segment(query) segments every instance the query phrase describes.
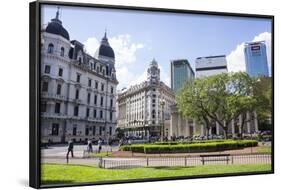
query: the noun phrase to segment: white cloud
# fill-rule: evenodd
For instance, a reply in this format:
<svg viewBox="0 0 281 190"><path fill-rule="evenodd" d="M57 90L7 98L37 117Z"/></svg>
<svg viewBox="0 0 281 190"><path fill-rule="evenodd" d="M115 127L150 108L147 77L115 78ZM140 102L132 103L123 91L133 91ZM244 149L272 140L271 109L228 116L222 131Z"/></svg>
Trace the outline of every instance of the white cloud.
<svg viewBox="0 0 281 190"><path fill-rule="evenodd" d="M109 42L114 51L115 55L115 66L116 70L117 78L119 82L118 88L121 89L121 88L136 84L143 81L144 80L141 80L146 78L142 72L142 74L138 74L128 71L133 67L135 63L136 65L137 58L136 53L137 55L137 51L145 47L144 44L140 43L136 43L132 42L131 37L129 34L120 34L122 35L112 36L114 37L109 37ZM94 37L90 38L88 38L84 44L85 44L85 48L90 55L94 56L96 51L99 46L100 42Z"/></svg>
<svg viewBox="0 0 281 190"><path fill-rule="evenodd" d="M235 50L234 50L226 57L227 61L228 70L231 72L245 71L246 70L244 52L244 44L246 43L242 43L238 45L237 46ZM271 69L271 33L267 32L263 32L265 33L262 33L257 36L256 35L252 41L252 42L261 41L265 41L267 50L267 56L269 68L270 71Z"/></svg>

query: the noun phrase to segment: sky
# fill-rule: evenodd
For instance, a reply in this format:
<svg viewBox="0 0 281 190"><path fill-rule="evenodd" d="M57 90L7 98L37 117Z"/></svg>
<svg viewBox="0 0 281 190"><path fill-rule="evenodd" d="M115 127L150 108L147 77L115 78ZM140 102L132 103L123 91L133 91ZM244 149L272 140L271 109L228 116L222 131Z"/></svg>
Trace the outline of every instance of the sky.
<svg viewBox="0 0 281 190"><path fill-rule="evenodd" d="M142 11L118 10L95 8L69 7L61 6L59 17L64 27L68 31L71 40L77 40L83 43L87 52L94 56L106 29L109 42L115 53L115 63L117 79L119 81L118 90L139 83L146 79L146 71L150 62L155 58L161 70L160 79L170 86L170 61L174 59L187 59L190 63L193 69L195 69L195 59L199 57L219 55L227 55L228 70L232 72L241 71L245 71L245 63L243 51L243 47L245 42L259 41L266 40L269 69L271 71L271 20L267 19L255 18L185 14L166 13ZM57 7L52 5L44 5L42 8L42 24L47 24L56 15Z"/></svg>

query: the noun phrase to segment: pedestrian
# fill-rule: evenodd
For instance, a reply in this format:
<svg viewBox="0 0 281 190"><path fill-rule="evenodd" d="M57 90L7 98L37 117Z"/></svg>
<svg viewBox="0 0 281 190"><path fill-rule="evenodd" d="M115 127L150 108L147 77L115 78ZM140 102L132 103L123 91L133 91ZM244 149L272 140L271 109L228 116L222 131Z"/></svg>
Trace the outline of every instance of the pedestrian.
<svg viewBox="0 0 281 190"><path fill-rule="evenodd" d="M123 139L122 137L119 141L119 149L123 144Z"/></svg>
<svg viewBox="0 0 281 190"><path fill-rule="evenodd" d="M74 144L72 138L68 143L68 150L66 155L67 163L69 162L69 153L71 153L71 157L73 158L74 156L73 152Z"/></svg>
<svg viewBox="0 0 281 190"><path fill-rule="evenodd" d="M98 153L100 153L102 148L102 142L101 137L98 141Z"/></svg>
<svg viewBox="0 0 281 190"><path fill-rule="evenodd" d="M88 153L92 153L93 151L92 142L89 138L87 145L87 149Z"/></svg>

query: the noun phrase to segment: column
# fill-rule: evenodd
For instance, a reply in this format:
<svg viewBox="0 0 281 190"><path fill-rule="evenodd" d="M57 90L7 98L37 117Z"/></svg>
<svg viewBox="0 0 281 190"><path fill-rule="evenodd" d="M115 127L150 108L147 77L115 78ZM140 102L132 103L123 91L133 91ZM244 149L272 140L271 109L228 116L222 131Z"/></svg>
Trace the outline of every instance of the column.
<svg viewBox="0 0 281 190"><path fill-rule="evenodd" d="M216 135L220 135L220 127L218 122L216 122Z"/></svg>
<svg viewBox="0 0 281 190"><path fill-rule="evenodd" d="M247 125L247 133L249 133L250 135L251 131L251 126L250 115L248 111L246 115Z"/></svg>
<svg viewBox="0 0 281 190"><path fill-rule="evenodd" d="M189 123L187 118L186 121L186 136L189 137L190 135L190 128Z"/></svg>
<svg viewBox="0 0 281 190"><path fill-rule="evenodd" d="M235 128L234 123L235 125L234 120L234 118L231 122L231 125L232 135L236 134L235 133Z"/></svg>
<svg viewBox="0 0 281 190"><path fill-rule="evenodd" d="M201 129L200 136L204 136L205 134L205 128L203 124L201 124Z"/></svg>
<svg viewBox="0 0 281 190"><path fill-rule="evenodd" d="M259 131L258 126L257 114L255 110L254 112L254 125L255 133L257 133Z"/></svg>
<svg viewBox="0 0 281 190"><path fill-rule="evenodd" d="M239 132L241 135L242 131L242 114L240 114L239 117Z"/></svg>
<svg viewBox="0 0 281 190"><path fill-rule="evenodd" d="M197 127L195 119L193 121L193 135L197 134L196 133L196 127Z"/></svg>
<svg viewBox="0 0 281 190"><path fill-rule="evenodd" d="M177 126L177 132L176 136L180 136L181 130L181 118L179 114L178 113L177 123L178 121Z"/></svg>

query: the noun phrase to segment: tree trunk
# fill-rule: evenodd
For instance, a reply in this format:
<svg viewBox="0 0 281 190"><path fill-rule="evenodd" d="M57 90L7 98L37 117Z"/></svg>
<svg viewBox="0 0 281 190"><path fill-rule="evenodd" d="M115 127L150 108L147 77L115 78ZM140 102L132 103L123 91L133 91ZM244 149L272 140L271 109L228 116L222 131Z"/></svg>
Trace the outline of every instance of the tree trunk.
<svg viewBox="0 0 281 190"><path fill-rule="evenodd" d="M209 133L210 127L206 127L207 133L206 131L207 140L209 140Z"/></svg>
<svg viewBox="0 0 281 190"><path fill-rule="evenodd" d="M228 139L228 137L227 134L228 136L227 128L223 128L224 132L225 139Z"/></svg>

